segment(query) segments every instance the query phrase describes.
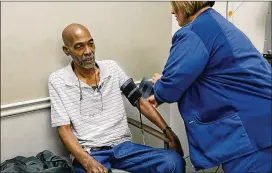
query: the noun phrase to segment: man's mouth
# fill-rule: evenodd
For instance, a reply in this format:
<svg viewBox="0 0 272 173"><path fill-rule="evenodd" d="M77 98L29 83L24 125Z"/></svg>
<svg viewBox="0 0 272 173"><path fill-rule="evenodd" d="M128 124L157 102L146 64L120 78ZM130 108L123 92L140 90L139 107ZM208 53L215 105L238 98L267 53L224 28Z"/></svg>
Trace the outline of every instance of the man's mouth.
<svg viewBox="0 0 272 173"><path fill-rule="evenodd" d="M94 59L92 58L85 58L84 61L92 61Z"/></svg>
<svg viewBox="0 0 272 173"><path fill-rule="evenodd" d="M89 56L87 57L83 57L83 59L81 59L85 62L93 62L94 56Z"/></svg>

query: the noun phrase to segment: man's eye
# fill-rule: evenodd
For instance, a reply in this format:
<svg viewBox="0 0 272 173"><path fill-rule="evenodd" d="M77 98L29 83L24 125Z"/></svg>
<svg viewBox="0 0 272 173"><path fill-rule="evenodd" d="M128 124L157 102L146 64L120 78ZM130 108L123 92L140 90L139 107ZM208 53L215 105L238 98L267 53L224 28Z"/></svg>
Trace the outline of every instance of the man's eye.
<svg viewBox="0 0 272 173"><path fill-rule="evenodd" d="M79 45L76 45L75 48L77 49L79 49L83 46Z"/></svg>

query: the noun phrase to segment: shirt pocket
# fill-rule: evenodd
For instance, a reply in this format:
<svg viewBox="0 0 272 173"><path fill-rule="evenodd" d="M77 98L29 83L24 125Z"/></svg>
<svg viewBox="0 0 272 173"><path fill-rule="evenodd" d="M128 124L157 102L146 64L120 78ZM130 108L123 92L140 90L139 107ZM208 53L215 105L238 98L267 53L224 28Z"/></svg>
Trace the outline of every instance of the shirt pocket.
<svg viewBox="0 0 272 173"><path fill-rule="evenodd" d="M189 142L191 160L195 167L206 168L204 167L214 166L224 162L243 155L251 152L254 150L246 131L240 118L238 112L235 113L215 121L211 122L203 122L196 116L194 116L194 120L187 125L188 138Z"/></svg>

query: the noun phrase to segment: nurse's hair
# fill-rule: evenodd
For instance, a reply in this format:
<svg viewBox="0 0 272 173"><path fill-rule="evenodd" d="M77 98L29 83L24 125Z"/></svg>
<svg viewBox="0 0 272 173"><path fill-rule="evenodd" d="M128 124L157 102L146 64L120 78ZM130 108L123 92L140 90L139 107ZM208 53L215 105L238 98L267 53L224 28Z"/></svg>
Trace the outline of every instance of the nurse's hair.
<svg viewBox="0 0 272 173"><path fill-rule="evenodd" d="M177 13L180 11L183 13L185 19L186 19L198 12L201 9L205 7L212 7L214 5L215 1L171 1L171 5L174 11Z"/></svg>

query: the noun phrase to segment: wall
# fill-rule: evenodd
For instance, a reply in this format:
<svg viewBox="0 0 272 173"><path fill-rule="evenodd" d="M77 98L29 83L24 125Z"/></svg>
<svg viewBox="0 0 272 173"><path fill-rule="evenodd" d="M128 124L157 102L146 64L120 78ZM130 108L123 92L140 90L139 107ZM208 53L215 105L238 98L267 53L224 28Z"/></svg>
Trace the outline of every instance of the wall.
<svg viewBox="0 0 272 173"><path fill-rule="evenodd" d="M1 2L1 79L2 83L1 88L1 104L5 104L41 98L48 96L47 85L47 80L50 73L66 65L71 60L62 51L62 43L61 34L63 29L70 23L80 23L86 26L90 31L94 39L96 46L96 56L97 60L108 59L116 60L126 73L136 80L140 80L144 75L153 73L153 70L160 71L165 63L171 40L171 16L168 2Z"/></svg>
<svg viewBox="0 0 272 173"><path fill-rule="evenodd" d="M56 132L56 128L51 128L50 123L50 109L44 109L40 110L32 112L20 114L13 117L1 118L1 162L7 159L9 159L19 155L26 156L24 157L30 156L34 156L40 152L45 150L49 150L56 154L63 156L68 154L64 148Z"/></svg>

